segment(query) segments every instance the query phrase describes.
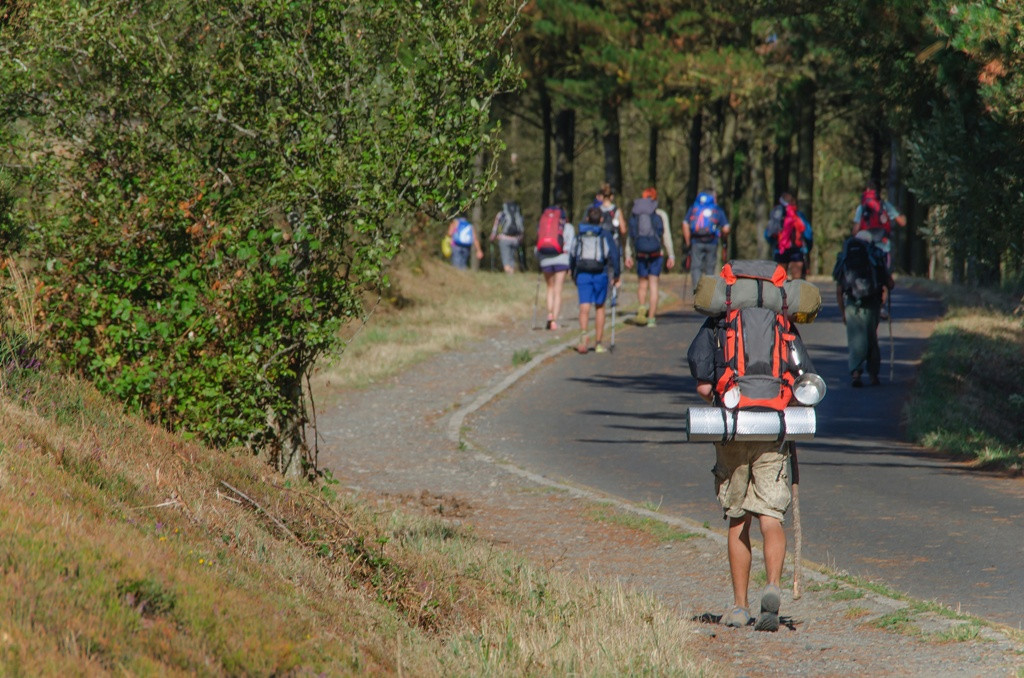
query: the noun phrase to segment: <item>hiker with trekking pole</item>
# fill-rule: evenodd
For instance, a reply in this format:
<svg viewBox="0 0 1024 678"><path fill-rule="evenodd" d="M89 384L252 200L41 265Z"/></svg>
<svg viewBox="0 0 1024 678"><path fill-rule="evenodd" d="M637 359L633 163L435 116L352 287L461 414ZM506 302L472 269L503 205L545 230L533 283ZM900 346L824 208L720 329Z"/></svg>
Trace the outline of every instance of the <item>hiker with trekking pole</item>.
<svg viewBox="0 0 1024 678"><path fill-rule="evenodd" d="M883 296L887 297L895 282L888 270L885 253L875 243L869 231L859 231L857 235L847 238L837 256L832 278L837 282L836 297L840 315L846 329L848 348L848 366L852 387L863 387L865 371L869 383L873 386L880 385L879 374L881 363L881 354L878 337L878 327L883 306ZM891 316L889 316L890 346L890 382L893 377L894 344L892 338Z"/></svg>
<svg viewBox="0 0 1024 678"><path fill-rule="evenodd" d="M726 264L717 278L704 277L694 293L694 309L709 316L691 343L686 355L692 376L697 380L697 394L711 405L687 410L687 435L689 442L714 442L717 460L713 469L717 497L728 523L727 551L732 583L733 603L719 621L726 626L742 628L752 623L756 631L777 631L780 625L781 581L787 545L783 521L791 506L794 512L797 551L793 598L800 598L799 560L802 535L799 523L797 441L812 439L816 428L814 406L825 396L825 383L816 373L795 324L812 322L822 306L818 288L802 279L787 281L786 268L774 261L732 261ZM762 535L766 581L755 617L748 596L752 560L751 527L756 517Z"/></svg>

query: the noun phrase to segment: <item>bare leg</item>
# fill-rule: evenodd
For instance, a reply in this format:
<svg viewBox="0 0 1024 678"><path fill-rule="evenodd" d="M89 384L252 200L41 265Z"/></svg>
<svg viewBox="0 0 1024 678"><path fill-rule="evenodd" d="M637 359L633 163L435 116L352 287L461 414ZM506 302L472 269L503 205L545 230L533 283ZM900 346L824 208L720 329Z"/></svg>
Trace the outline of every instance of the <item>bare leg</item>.
<svg viewBox="0 0 1024 678"><path fill-rule="evenodd" d="M650 293L650 300L648 318L655 318L657 308L659 289L659 276L652 275L647 279Z"/></svg>
<svg viewBox="0 0 1024 678"><path fill-rule="evenodd" d="M750 534L751 514L747 514L742 518L731 518L728 533L728 555L734 593L734 604L739 607L748 608L748 592L750 569L752 560Z"/></svg>
<svg viewBox="0 0 1024 678"><path fill-rule="evenodd" d="M598 345L602 342L606 314L604 304L596 306L595 314L596 318L595 323L595 340Z"/></svg>
<svg viewBox="0 0 1024 678"><path fill-rule="evenodd" d="M638 279L638 300L639 306L647 306L648 284L648 277L642 277Z"/></svg>
<svg viewBox="0 0 1024 678"><path fill-rule="evenodd" d="M589 320L590 303L581 303L579 306L579 322L581 333L582 334L587 332ZM600 324L598 324L598 332L600 332Z"/></svg>
<svg viewBox="0 0 1024 678"><path fill-rule="evenodd" d="M553 280L550 309L555 321L559 319L562 302L562 292L567 271L560 271L553 274Z"/></svg>
<svg viewBox="0 0 1024 678"><path fill-rule="evenodd" d="M781 522L776 518L760 514L759 521L764 547L764 554L767 580L768 584L773 584L781 587L781 579L786 549L786 535Z"/></svg>

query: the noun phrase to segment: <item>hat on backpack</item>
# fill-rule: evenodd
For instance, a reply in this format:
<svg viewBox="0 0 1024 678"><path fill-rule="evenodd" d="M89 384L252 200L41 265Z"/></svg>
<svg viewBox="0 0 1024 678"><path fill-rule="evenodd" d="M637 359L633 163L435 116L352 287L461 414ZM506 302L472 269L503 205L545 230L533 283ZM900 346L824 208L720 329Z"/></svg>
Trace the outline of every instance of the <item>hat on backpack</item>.
<svg viewBox="0 0 1024 678"><path fill-rule="evenodd" d="M657 191L655 187L651 187L646 189L642 193L642 197L648 199L657 200Z"/></svg>
<svg viewBox="0 0 1024 678"><path fill-rule="evenodd" d="M697 197L697 204L701 207L705 207L713 205L715 203L714 196L707 192L700 192Z"/></svg>

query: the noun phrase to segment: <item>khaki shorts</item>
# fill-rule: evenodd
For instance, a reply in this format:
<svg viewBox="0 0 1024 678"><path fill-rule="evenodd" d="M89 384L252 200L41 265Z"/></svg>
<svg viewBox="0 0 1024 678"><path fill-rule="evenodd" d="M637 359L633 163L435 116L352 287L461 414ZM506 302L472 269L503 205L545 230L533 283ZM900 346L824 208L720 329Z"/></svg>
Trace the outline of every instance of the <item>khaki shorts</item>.
<svg viewBox="0 0 1024 678"><path fill-rule="evenodd" d="M791 499L788 456L785 448L774 442L743 442L715 443L717 458L713 472L715 476L717 497L726 515L731 518L741 518L749 513L774 517L781 521L789 507Z"/></svg>

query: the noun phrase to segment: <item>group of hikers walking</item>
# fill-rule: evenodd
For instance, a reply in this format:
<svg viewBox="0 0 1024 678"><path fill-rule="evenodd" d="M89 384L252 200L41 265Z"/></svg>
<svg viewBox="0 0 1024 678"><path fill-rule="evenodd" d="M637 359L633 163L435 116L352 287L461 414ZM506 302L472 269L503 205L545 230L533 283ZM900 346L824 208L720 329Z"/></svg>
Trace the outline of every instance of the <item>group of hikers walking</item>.
<svg viewBox="0 0 1024 678"><path fill-rule="evenodd" d="M730 223L713 190L700 191L680 225L695 293L705 275L726 288L720 309L708 317L689 346L687 360L700 397L733 418L733 434L716 443L715 491L728 525L727 549L734 603L720 620L724 625L774 632L780 626L781 579L788 541L783 524L793 501L798 478L795 443L786 440L783 410L801 400L799 386L804 375L814 375L814 368L795 323L810 321L794 313L797 302L787 298L787 286L794 280L803 285L813 241L813 228L790 192L781 193L764 233L773 261L732 261L720 267L726 259ZM623 266L638 273L637 314L625 322L645 327L656 327L660 274L676 266L668 214L658 205L656 188L648 186L634 202L628 218L616 203L613 188L604 183L575 228L561 205L548 206L539 218L535 251L546 290L546 329L558 330L564 280L571 276L578 289L580 339L576 351L606 353L604 338L607 304L616 307ZM876 184L868 184L854 213L852 230L838 253L832 273L840 315L847 333L849 381L853 387L878 384L881 359L877 328L891 299L893 226L905 226L906 218L890 203L881 199ZM503 269L511 274L522 261L523 221L518 205L506 202L494 219L490 239L499 245ZM780 436L774 441L746 440L736 435L736 415L745 409L779 412ZM756 611L748 601L752 554L750 530L756 517L763 540L766 581ZM453 264L465 267L471 255L483 256L478 240L469 236L459 239L461 220L453 220L449 226ZM595 309L594 345L587 343L590 308ZM757 282L744 297L741 280ZM775 298L764 292L775 288Z"/></svg>

